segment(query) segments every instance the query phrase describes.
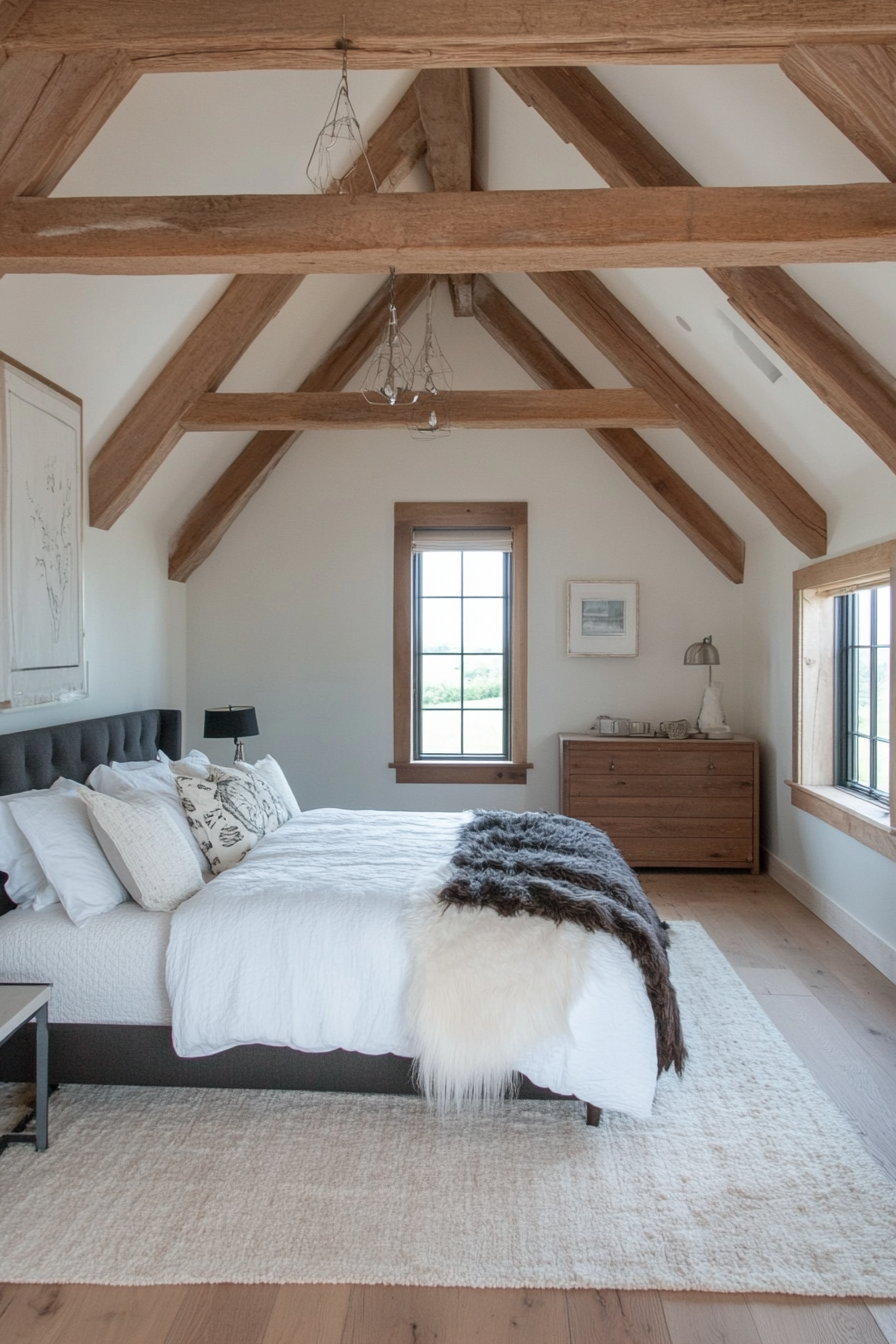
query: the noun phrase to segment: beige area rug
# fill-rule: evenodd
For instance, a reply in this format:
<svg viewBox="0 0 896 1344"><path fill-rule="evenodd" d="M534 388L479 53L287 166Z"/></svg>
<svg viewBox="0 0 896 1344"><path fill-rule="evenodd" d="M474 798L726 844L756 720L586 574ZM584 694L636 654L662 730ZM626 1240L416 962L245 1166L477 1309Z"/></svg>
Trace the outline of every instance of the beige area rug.
<svg viewBox="0 0 896 1344"><path fill-rule="evenodd" d="M65 1086L51 1101L51 1148L44 1156L18 1145L0 1157L0 1280L148 1284L214 1281L403 1283L425 1285L583 1287L896 1297L896 1191L698 924L676 924L673 963L691 1056L685 1079L662 1078L653 1117L645 1122L607 1113L600 1129L588 1129L578 1103L517 1102L495 1117L438 1119L415 1098Z"/></svg>

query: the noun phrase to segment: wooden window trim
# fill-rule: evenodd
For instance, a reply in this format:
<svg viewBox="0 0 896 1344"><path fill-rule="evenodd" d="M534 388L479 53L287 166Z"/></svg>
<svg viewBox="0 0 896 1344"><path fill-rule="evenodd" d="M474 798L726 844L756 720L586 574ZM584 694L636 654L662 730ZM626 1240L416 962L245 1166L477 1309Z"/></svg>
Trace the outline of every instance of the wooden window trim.
<svg viewBox="0 0 896 1344"><path fill-rule="evenodd" d="M896 629L896 538L843 556L829 558L794 572L793 743L793 779L785 781L791 790L791 803L896 862L896 753L891 749L889 810L835 785L834 771L835 704L834 699L834 597L847 592L888 582L891 586L891 618ZM896 722L896 679L891 675L891 723Z"/></svg>
<svg viewBox="0 0 896 1344"><path fill-rule="evenodd" d="M459 783L526 784L530 765L527 761L527 586L528 507L525 502L496 503L482 502L406 503L395 503L394 559L393 672L394 759L389 765L396 770L396 783ZM412 619L411 615L412 563L412 535L415 527L469 528L511 528L513 532L513 560L511 670L511 761L418 762L412 759Z"/></svg>

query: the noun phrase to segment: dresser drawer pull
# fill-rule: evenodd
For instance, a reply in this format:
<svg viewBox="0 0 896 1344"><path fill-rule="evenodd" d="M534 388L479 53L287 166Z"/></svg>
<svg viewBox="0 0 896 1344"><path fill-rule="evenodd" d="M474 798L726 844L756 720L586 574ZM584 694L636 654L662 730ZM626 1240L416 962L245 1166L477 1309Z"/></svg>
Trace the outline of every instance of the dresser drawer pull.
<svg viewBox="0 0 896 1344"><path fill-rule="evenodd" d="M711 761L710 760L708 767L709 770L712 771L716 769L716 767L715 762Z"/></svg>
<svg viewBox="0 0 896 1344"><path fill-rule="evenodd" d="M609 772L615 772L615 762L611 759L608 764L608 768Z"/></svg>

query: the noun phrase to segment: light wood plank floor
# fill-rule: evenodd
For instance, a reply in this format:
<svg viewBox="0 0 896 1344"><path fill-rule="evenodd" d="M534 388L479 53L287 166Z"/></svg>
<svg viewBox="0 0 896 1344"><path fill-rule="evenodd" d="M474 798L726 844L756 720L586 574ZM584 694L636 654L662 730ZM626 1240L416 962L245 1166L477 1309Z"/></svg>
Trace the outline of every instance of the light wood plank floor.
<svg viewBox="0 0 896 1344"><path fill-rule="evenodd" d="M349 1286L244 1286L223 1284L195 1287L103 1288L68 1285L0 1286L0 1336L5 1344L819 1344L896 1344L896 1303L758 1296L574 1291L471 1290ZM896 1179L896 987L766 875L664 872L641 874L645 886L664 918L700 920L802 1059L838 1106L856 1122L870 1153Z"/></svg>

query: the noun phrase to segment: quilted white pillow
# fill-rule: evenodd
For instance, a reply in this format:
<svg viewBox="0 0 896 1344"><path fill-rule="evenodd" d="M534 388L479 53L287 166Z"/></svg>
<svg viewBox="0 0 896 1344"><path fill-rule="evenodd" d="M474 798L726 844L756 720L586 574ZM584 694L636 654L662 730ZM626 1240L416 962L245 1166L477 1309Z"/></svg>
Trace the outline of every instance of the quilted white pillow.
<svg viewBox="0 0 896 1344"><path fill-rule="evenodd" d="M168 809L172 820L189 844L195 844L196 838L186 820L171 767L179 764L166 760L128 764L127 770L120 765L96 767L87 780L88 786L97 792L126 802L138 791L156 796ZM198 754L191 753L185 760L183 774L205 773L205 767L198 758ZM200 862L205 868L206 858L200 854Z"/></svg>
<svg viewBox="0 0 896 1344"><path fill-rule="evenodd" d="M207 779L176 775L176 782L186 816L202 851L215 875L239 863L263 835L275 830L288 819L286 804L261 776L210 766Z"/></svg>
<svg viewBox="0 0 896 1344"><path fill-rule="evenodd" d="M132 898L147 911L171 911L203 886L202 870L195 843L185 838L171 818L164 802L151 794L133 791L126 801L82 788L81 796L86 805L94 833L112 869Z"/></svg>
<svg viewBox="0 0 896 1344"><path fill-rule="evenodd" d="M271 786L284 802L290 818L298 817L301 813L301 809L281 767L270 754L252 764L244 761L233 762L233 769L249 774L257 773Z"/></svg>
<svg viewBox="0 0 896 1344"><path fill-rule="evenodd" d="M9 807L16 822L29 842L45 875L57 892L59 899L72 922L79 926L92 916L108 911L127 899L127 892L111 868L98 843L89 822L87 809L80 796L50 789L11 801Z"/></svg>

